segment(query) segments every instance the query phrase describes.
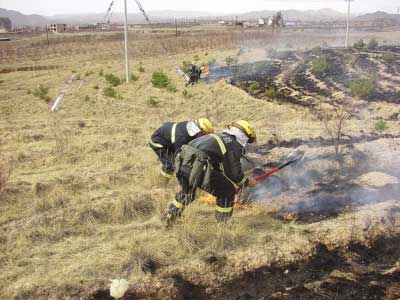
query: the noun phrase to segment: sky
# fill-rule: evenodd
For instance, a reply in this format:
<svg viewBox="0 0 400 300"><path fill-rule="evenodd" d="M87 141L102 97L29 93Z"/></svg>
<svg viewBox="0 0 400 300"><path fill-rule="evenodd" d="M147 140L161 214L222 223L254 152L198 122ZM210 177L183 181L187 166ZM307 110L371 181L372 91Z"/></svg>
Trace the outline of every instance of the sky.
<svg viewBox="0 0 400 300"><path fill-rule="evenodd" d="M259 10L311 9L330 8L345 12L347 5L343 0L248 0L244 1L230 0L140 0L145 10L149 11L156 10L163 10L167 9L185 11L195 11L208 12L216 14L221 14L242 13L250 11ZM57 14L96 13L106 12L111 0L0 0L0 8L20 11L25 14L40 14L49 16ZM352 12L357 13L373 12L379 10L381 10L393 13L397 13L400 6L400 0L355 0L352 4ZM128 0L128 12L139 12L134 0ZM117 0L116 11L122 11L123 3L124 0Z"/></svg>

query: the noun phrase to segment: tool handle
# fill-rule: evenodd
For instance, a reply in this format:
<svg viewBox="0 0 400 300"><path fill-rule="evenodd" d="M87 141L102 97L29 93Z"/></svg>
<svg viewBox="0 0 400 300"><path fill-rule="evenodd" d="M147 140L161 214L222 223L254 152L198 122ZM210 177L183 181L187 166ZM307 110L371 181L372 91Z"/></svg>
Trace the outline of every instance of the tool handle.
<svg viewBox="0 0 400 300"><path fill-rule="evenodd" d="M256 181L258 182L268 177L274 173L284 168L294 162L295 161L289 161L277 167L272 169L261 175L257 177L256 176Z"/></svg>
<svg viewBox="0 0 400 300"><path fill-rule="evenodd" d="M278 167L273 169L272 169L265 173L257 177L256 176L256 181L258 182L262 180L276 172L280 170L280 168Z"/></svg>

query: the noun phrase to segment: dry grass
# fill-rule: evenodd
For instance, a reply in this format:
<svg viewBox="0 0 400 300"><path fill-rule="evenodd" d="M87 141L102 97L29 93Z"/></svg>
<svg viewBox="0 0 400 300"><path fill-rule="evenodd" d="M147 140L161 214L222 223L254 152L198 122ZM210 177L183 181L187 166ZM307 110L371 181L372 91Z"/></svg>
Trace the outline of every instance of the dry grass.
<svg viewBox="0 0 400 300"><path fill-rule="evenodd" d="M3 194L5 193L8 181L9 181L12 171L12 162L9 163L8 171L1 163L0 166L0 199L1 199Z"/></svg>
<svg viewBox="0 0 400 300"><path fill-rule="evenodd" d="M160 187L157 160L148 145L149 136L160 124L168 120L185 120L204 116L210 118L218 131L231 121L241 118L248 119L257 129L260 143L267 143L276 127L279 136L286 139L316 137L324 132L323 125L305 109L255 100L244 92L222 81L208 85L201 83L190 88L191 98L184 98L185 82L175 71L170 61L160 57L145 57L142 52L153 42L145 41L147 46L138 46L132 43L132 58L141 53L141 59L131 59L132 69L144 68L137 81L115 87L121 99L106 98L101 91L107 85L99 70L123 77L122 46L117 43L105 42L94 45L73 42L67 46L57 45L46 50L34 47L18 52L24 57L10 56L3 67L11 67L22 65L58 65L59 69L36 70L3 74L0 92L1 100L0 117L1 152L6 160L15 159L13 177L1 175L0 190L6 186L14 189L14 193L5 193L0 206L0 253L0 299L62 299L68 295L73 298L84 297L92 290L105 287L109 279L124 275L139 288L154 279L144 276L141 265L148 258L159 261L167 271L200 274L205 282L208 278L201 261L211 253L229 257L226 278L249 267L276 260L293 258L293 249L306 253L310 249L309 233L304 233L305 226L285 223L272 219L261 206L238 212L227 226L218 226L214 219L214 209L195 203L186 210L182 219L171 232L164 230L159 219L160 213L178 190L174 179L167 188ZM54 100L72 71L79 73L85 82L79 90L79 84L74 83L55 113L50 113L48 104L26 92L41 84L48 86L50 96ZM235 55L238 49L230 50L189 51L176 54L178 62L190 59L198 54L200 62L206 62L212 57L221 63L229 56ZM175 93L151 87L151 73L163 69L179 91ZM146 101L151 95L161 101L155 108L147 106ZM188 40L182 48L192 49L192 40ZM354 131L361 127L356 122Z"/></svg>

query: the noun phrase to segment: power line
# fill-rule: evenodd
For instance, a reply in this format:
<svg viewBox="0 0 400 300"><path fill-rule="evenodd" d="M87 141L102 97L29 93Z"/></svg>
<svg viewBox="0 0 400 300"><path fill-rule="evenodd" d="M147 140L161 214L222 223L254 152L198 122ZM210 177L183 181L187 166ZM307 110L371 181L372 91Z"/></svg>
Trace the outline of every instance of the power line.
<svg viewBox="0 0 400 300"><path fill-rule="evenodd" d="M116 5L117 7L118 0L115 0L115 2L113 8L110 13L107 20L107 24L109 24L112 17L115 11Z"/></svg>
<svg viewBox="0 0 400 300"><path fill-rule="evenodd" d="M104 19L106 23L109 23L110 19L112 15L112 10L116 1L114 0L112 0L106 12L105 18Z"/></svg>
<svg viewBox="0 0 400 300"><path fill-rule="evenodd" d="M136 4L137 4L139 9L142 13L146 20L151 26L152 24L144 9L141 4L138 0L135 0Z"/></svg>

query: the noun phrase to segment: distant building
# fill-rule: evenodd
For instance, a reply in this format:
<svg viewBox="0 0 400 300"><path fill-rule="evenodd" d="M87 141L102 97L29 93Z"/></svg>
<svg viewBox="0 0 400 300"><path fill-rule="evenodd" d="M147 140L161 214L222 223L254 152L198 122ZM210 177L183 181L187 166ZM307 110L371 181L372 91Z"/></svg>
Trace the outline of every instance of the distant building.
<svg viewBox="0 0 400 300"><path fill-rule="evenodd" d="M66 32L68 28L67 25L68 24L49 24L47 27L47 28L49 32L60 33Z"/></svg>
<svg viewBox="0 0 400 300"><path fill-rule="evenodd" d="M74 29L78 31L103 31L110 30L111 26L107 23L98 23L94 24L87 24L75 26L75 28Z"/></svg>
<svg viewBox="0 0 400 300"><path fill-rule="evenodd" d="M0 32L7 32L11 31L12 27L12 23L10 19L9 18L1 17L0 18Z"/></svg>

